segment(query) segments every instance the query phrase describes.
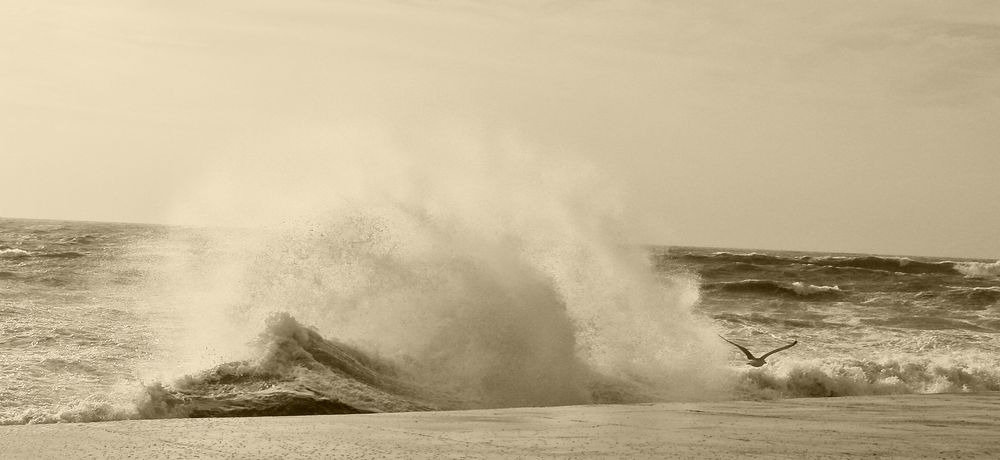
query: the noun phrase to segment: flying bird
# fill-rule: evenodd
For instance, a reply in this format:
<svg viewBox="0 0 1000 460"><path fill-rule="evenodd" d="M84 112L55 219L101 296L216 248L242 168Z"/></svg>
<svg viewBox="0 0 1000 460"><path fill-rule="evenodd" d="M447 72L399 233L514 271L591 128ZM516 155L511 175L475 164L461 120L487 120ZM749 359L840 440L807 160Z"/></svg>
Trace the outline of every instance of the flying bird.
<svg viewBox="0 0 1000 460"><path fill-rule="evenodd" d="M759 358L754 356L748 349L738 344L731 341L720 335L720 338L740 349L747 357L747 365L755 367L762 367L765 363L765 359L771 355L778 352L789 348L797 344L797 340L787 345L780 347L762 355Z"/></svg>

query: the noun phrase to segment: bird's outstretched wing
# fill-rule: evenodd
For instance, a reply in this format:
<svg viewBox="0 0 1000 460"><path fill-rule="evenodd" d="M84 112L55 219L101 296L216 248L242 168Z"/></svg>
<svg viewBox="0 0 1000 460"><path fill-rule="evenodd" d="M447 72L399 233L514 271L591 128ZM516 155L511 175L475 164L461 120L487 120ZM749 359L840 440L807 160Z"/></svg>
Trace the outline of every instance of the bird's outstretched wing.
<svg viewBox="0 0 1000 460"><path fill-rule="evenodd" d="M773 354L778 352L789 348L797 344L797 340L789 344L782 347L780 347L769 352L761 356L760 359L764 359Z"/></svg>
<svg viewBox="0 0 1000 460"><path fill-rule="evenodd" d="M744 353L748 359L752 360L757 359L748 349L738 344L731 341L720 335L719 336L720 338L733 345L740 349ZM774 351L770 352L773 353ZM774 350L779 351L780 350Z"/></svg>

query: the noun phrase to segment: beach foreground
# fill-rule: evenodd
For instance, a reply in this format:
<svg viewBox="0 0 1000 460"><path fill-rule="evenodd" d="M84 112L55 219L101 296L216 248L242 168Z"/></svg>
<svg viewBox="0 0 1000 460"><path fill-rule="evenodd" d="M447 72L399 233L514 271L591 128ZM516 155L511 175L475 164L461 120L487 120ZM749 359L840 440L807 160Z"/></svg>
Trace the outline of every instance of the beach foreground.
<svg viewBox="0 0 1000 460"><path fill-rule="evenodd" d="M797 399L757 402L749 401L552 407L465 411L326 416L148 420L79 424L56 424L0 427L0 450L5 458L506 458L527 457L618 458L710 458L887 456L913 458L980 458L1000 456L1000 393L981 393Z"/></svg>

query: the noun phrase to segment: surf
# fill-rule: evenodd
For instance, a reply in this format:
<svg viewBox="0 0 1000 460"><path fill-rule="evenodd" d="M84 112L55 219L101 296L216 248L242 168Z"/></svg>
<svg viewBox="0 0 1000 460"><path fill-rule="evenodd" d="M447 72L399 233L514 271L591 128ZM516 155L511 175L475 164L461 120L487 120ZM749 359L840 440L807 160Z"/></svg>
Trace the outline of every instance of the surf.
<svg viewBox="0 0 1000 460"><path fill-rule="evenodd" d="M174 325L160 337L163 348L145 366L146 380L161 382L168 395L184 395L169 382L229 363L259 359L248 346L274 312L283 312L326 338L391 366L408 388L434 388L438 395L406 393L407 407L483 408L691 398L714 392L723 360L710 323L691 311L699 296L697 281L689 276L658 274L641 246L624 244L632 239L622 218L620 192L584 164L516 145L499 147L460 143L424 151L418 142L402 154L395 145L343 150L345 156L360 155L347 176L329 166L327 156L303 155L294 170L268 169L264 183L268 197L247 201L262 195L260 184L232 191L236 201L222 201L244 219L194 235L174 232L165 244L179 248L149 276L149 295ZM261 166L249 160L243 173L256 178ZM352 407L370 412L390 409L347 402ZM277 201L296 203L295 207L268 208ZM430 156L426 161L410 161L421 153Z"/></svg>

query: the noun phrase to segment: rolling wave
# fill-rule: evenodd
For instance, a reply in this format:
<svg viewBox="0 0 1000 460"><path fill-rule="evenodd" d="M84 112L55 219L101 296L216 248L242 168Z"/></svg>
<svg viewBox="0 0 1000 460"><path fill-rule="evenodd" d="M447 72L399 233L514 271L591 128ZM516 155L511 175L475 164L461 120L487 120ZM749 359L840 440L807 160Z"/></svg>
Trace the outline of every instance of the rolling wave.
<svg viewBox="0 0 1000 460"><path fill-rule="evenodd" d="M789 258L766 254L756 253L745 253L745 254L726 252L715 252L710 255L694 254L685 254L682 258L697 260L705 260L720 261L737 262L758 265L787 265L799 263L799 258Z"/></svg>
<svg viewBox="0 0 1000 460"><path fill-rule="evenodd" d="M992 286L994 287L952 287L941 296L954 303L966 306L984 308L996 304L1000 299L1000 287Z"/></svg>
<svg viewBox="0 0 1000 460"><path fill-rule="evenodd" d="M854 257L830 256L826 257L804 258L804 263L823 266L856 268L869 270L916 274L957 274L958 272L955 268L955 263L946 261L938 262L923 262L903 257L860 256Z"/></svg>
<svg viewBox="0 0 1000 460"><path fill-rule="evenodd" d="M35 253L36 257L47 258L51 258L66 259L83 257L87 254L81 252L73 251L62 251L60 252L55 252Z"/></svg>
<svg viewBox="0 0 1000 460"><path fill-rule="evenodd" d="M844 293L838 286L818 286L798 282L788 283L770 280L750 279L741 281L708 283L702 286L706 291L717 291L733 293L742 293L790 298L805 298L813 300L828 300L841 298Z"/></svg>
<svg viewBox="0 0 1000 460"><path fill-rule="evenodd" d="M684 253L678 256L667 255L668 258L675 257L684 260L703 262L724 262L749 264L760 266L808 265L826 267L913 274L964 274L968 276L997 276L1000 272L1000 260L995 264L976 262L930 261L920 261L904 257L874 256L802 256L798 257L753 253L716 252L709 255L701 254Z"/></svg>
<svg viewBox="0 0 1000 460"><path fill-rule="evenodd" d="M57 244L70 245L88 245L97 242L100 237L96 235L86 234L85 235L73 236L68 236L60 239L56 241Z"/></svg>

